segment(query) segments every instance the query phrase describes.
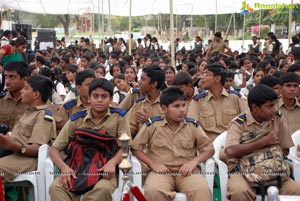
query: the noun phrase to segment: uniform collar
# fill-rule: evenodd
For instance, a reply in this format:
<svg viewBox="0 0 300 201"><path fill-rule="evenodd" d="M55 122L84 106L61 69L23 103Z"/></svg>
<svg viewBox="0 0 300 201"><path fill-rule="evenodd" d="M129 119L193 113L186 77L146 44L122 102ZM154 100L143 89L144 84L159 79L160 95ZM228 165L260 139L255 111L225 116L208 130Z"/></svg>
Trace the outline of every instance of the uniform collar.
<svg viewBox="0 0 300 201"><path fill-rule="evenodd" d="M13 98L11 92L8 91L5 96L4 98L5 100L9 100L9 99L13 100ZM22 97L21 99L21 95L18 100L19 101L21 101Z"/></svg>
<svg viewBox="0 0 300 201"><path fill-rule="evenodd" d="M250 110L251 109L247 109L245 113L246 115L246 119L247 117L246 123L248 126L255 123L255 124L260 125L262 124L258 122L254 119L254 118Z"/></svg>
<svg viewBox="0 0 300 201"><path fill-rule="evenodd" d="M84 105L81 100L80 96L78 96L77 99L77 105L75 105L79 108L82 104L83 107Z"/></svg>
<svg viewBox="0 0 300 201"><path fill-rule="evenodd" d="M89 107L87 110L87 114L84 119L84 121L87 121L88 119L92 120L91 108ZM107 112L104 116L103 119L106 117L111 115L110 109L109 108Z"/></svg>
<svg viewBox="0 0 300 201"><path fill-rule="evenodd" d="M158 96L153 103L150 104L161 103L160 102L160 96L161 92L160 91ZM150 103L150 101L148 95L146 95L145 101L149 102Z"/></svg>
<svg viewBox="0 0 300 201"><path fill-rule="evenodd" d="M221 94L221 96L227 96L225 97L229 96L229 95L225 88L223 87ZM213 97L212 93L208 90L207 100L209 100Z"/></svg>
<svg viewBox="0 0 300 201"><path fill-rule="evenodd" d="M163 114L163 119L161 125L164 126L168 125L169 127L169 123ZM180 121L178 128L180 128L184 125L188 123L183 119L184 120Z"/></svg>
<svg viewBox="0 0 300 201"><path fill-rule="evenodd" d="M48 105L41 105L37 106L30 106L28 109L28 111L30 111L43 110L48 109Z"/></svg>
<svg viewBox="0 0 300 201"><path fill-rule="evenodd" d="M278 101L278 107L280 108L285 105L283 100L282 99L281 97ZM298 101L296 97L295 99L295 103L293 107L293 108L298 107L300 107L300 103Z"/></svg>

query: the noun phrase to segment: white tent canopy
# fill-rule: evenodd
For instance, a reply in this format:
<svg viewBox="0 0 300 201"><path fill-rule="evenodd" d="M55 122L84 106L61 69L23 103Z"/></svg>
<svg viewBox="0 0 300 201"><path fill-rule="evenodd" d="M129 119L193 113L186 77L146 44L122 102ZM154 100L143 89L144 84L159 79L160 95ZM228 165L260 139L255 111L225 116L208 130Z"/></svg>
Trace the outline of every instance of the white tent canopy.
<svg viewBox="0 0 300 201"><path fill-rule="evenodd" d="M108 0L0 0L0 7L2 11L7 9L20 10L32 13L51 14L72 14L95 13L102 12L102 1L103 3L103 14L109 14ZM242 3L245 0L173 0L173 8L174 14L185 15L197 15L218 14L237 13L241 12ZM169 14L170 12L169 0L132 0L132 16L141 16L151 14ZM129 6L130 0L110 0L111 15L120 16L129 16ZM253 7L254 3L269 4L283 3L288 4L292 1L286 0L247 0L246 2ZM300 0L294 0L293 3L300 3Z"/></svg>

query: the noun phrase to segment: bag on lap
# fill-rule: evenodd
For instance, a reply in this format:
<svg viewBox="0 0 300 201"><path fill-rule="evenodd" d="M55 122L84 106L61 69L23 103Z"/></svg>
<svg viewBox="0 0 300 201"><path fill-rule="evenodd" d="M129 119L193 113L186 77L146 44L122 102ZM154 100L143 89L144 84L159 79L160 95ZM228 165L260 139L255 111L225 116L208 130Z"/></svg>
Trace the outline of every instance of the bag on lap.
<svg viewBox="0 0 300 201"><path fill-rule="evenodd" d="M81 128L75 130L75 134L72 138L67 149L67 154L66 163L75 171L77 179L73 179L71 176L72 187L69 191L76 194L83 194L88 191L92 189L95 184L104 177L102 173L97 171L106 164L110 159L114 157L117 152L117 145L116 138L108 134L102 130L97 131L90 129Z"/></svg>

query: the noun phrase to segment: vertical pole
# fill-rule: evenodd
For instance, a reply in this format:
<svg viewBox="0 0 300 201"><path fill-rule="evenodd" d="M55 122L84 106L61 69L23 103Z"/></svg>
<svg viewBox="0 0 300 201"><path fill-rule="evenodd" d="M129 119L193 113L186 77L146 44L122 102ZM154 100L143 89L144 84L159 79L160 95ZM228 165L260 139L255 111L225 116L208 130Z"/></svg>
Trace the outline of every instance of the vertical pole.
<svg viewBox="0 0 300 201"><path fill-rule="evenodd" d="M288 44L289 46L290 42L292 36L291 31L292 26L291 28L292 24L292 10L294 9L290 8L289 11L289 17L288 32ZM293 0L291 0L291 6L293 4Z"/></svg>
<svg viewBox="0 0 300 201"><path fill-rule="evenodd" d="M131 40L131 22L132 8L132 0L130 0L129 7L129 40L128 41L129 55L133 54L131 52L131 45L132 47Z"/></svg>
<svg viewBox="0 0 300 201"><path fill-rule="evenodd" d="M215 10L215 32L217 32L217 25L218 19L217 12L218 14L217 7L217 0L215 0L215 5L216 3Z"/></svg>
<svg viewBox="0 0 300 201"><path fill-rule="evenodd" d="M174 39L174 20L173 16L174 18L173 13L173 0L170 0L170 25L171 39L170 44L171 42L171 62L173 67L175 67L175 54Z"/></svg>
<svg viewBox="0 0 300 201"><path fill-rule="evenodd" d="M108 20L109 22L108 21L109 29L109 34L112 35L111 24L111 9L110 0L108 0L109 12Z"/></svg>

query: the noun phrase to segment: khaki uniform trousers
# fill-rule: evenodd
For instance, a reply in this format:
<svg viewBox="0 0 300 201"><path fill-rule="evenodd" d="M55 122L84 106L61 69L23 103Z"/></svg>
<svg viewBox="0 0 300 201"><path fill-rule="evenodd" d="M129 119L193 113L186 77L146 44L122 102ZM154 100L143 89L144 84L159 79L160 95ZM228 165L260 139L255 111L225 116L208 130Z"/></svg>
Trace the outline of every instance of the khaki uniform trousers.
<svg viewBox="0 0 300 201"><path fill-rule="evenodd" d="M82 201L97 201L99 200L108 201L112 200L112 194L115 190L117 186L117 177L115 177L110 180L102 179L96 183L92 190L89 191L84 194L83 197ZM80 201L81 195L77 195L66 190L59 182L59 177L57 177L52 184L50 188L50 192L51 200L54 201Z"/></svg>
<svg viewBox="0 0 300 201"><path fill-rule="evenodd" d="M241 175L232 175L229 177L228 184L228 188L227 197L229 200L236 201L243 201L256 200L256 189L251 187L247 182L245 178ZM300 195L300 185L290 178L289 178L282 183L282 187L280 188L279 193L281 195Z"/></svg>
<svg viewBox="0 0 300 201"><path fill-rule="evenodd" d="M148 175L146 179L144 187L145 195L148 201L172 201L175 197L177 191L183 193L187 196L187 201L211 201L211 194L204 176L200 174L196 174L186 177L182 177L179 175L173 176L175 175L170 175L158 174L152 171Z"/></svg>

